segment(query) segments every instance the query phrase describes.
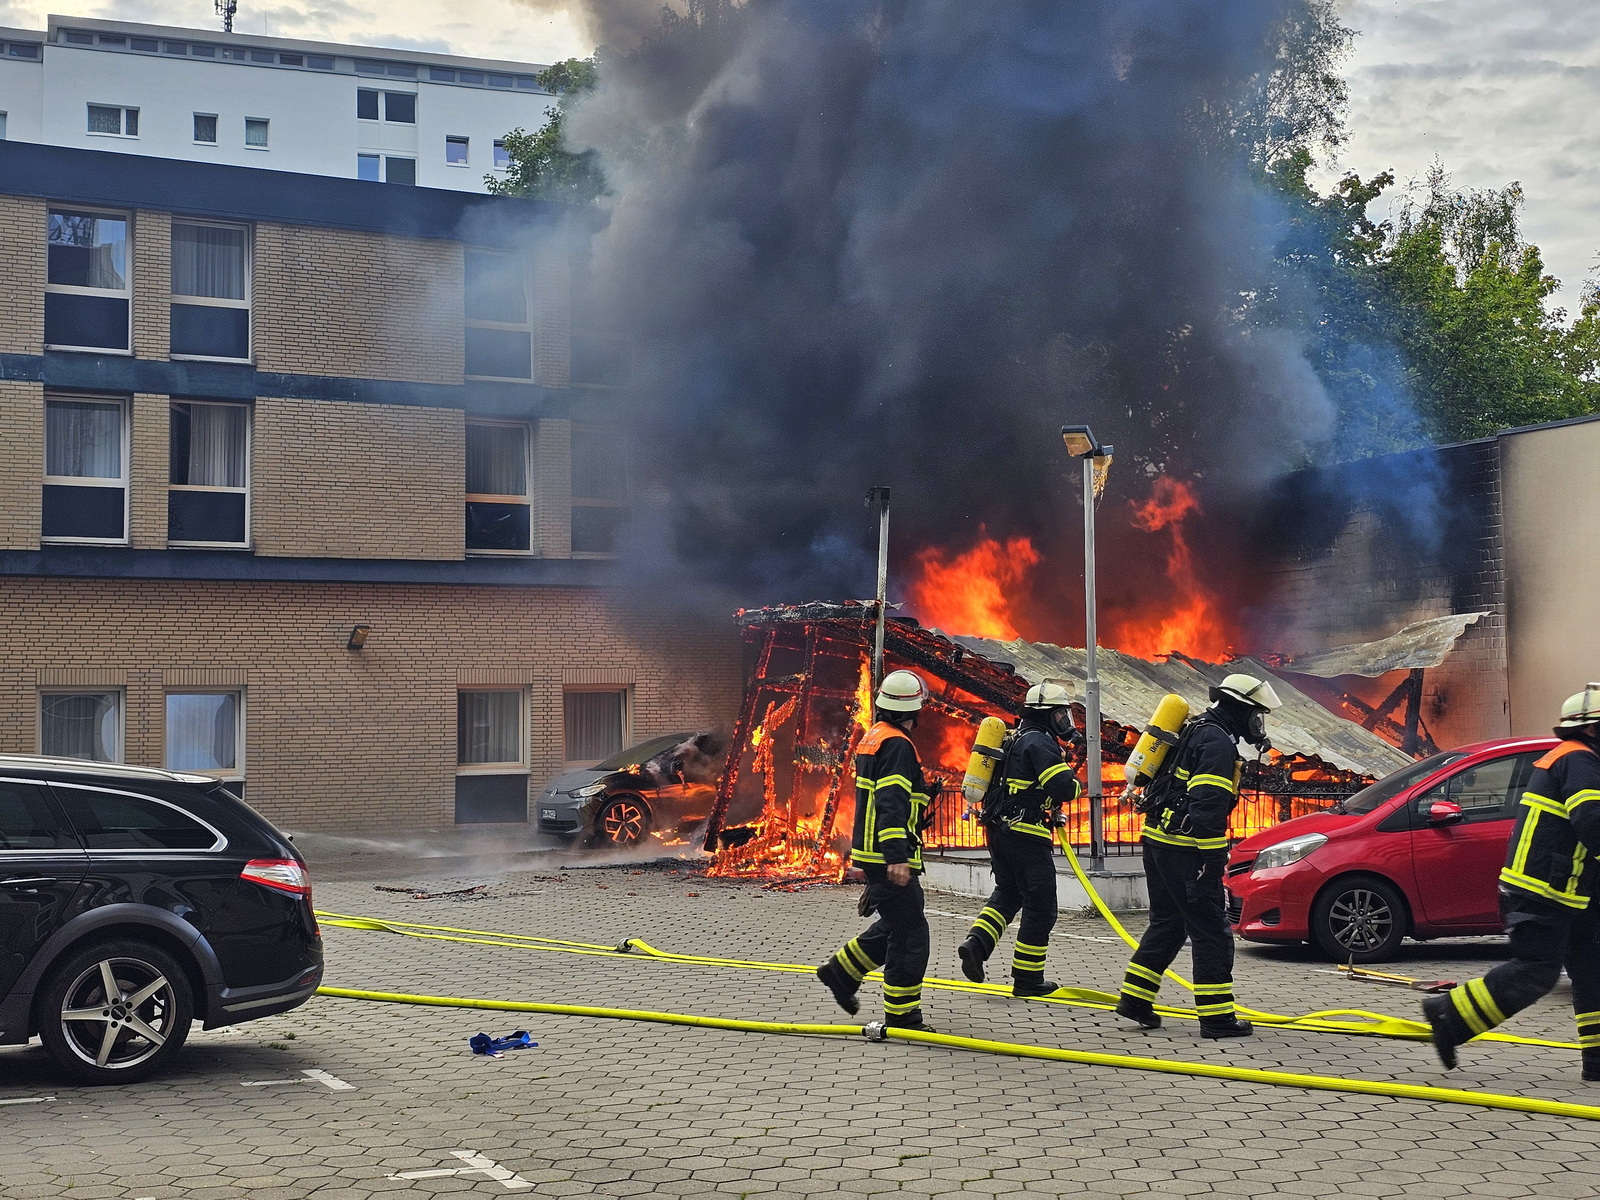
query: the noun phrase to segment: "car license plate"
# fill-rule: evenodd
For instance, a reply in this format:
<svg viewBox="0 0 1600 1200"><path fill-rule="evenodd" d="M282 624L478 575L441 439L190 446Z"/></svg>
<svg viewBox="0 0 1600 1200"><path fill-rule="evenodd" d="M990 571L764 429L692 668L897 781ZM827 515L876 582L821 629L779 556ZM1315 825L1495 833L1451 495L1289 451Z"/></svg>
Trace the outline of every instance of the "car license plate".
<svg viewBox="0 0 1600 1200"><path fill-rule="evenodd" d="M546 808L548 809L541 809L541 815L542 819L555 820L557 815L556 810Z"/></svg>

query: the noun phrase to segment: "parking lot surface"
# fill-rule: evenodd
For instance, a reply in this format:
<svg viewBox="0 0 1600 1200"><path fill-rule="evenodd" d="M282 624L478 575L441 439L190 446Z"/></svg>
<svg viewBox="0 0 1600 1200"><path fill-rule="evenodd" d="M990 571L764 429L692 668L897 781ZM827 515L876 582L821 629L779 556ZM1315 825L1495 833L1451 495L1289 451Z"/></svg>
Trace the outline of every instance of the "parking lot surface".
<svg viewBox="0 0 1600 1200"><path fill-rule="evenodd" d="M38 1047L0 1049L0 1189L5 1198L252 1198L484 1195L580 1196L951 1195L1591 1196L1600 1190L1600 1124L1465 1106L1225 1082L893 1043L775 1036L572 1017L414 1007L318 997L297 1012L194 1037L170 1073L129 1089L64 1087ZM687 865L574 866L546 852L499 860L405 859L388 852L314 866L317 907L324 911L613 945L633 936L667 951L813 964L862 927L853 887L786 892L696 876ZM765 1020L832 1023L846 1020L816 980L800 975L667 963L630 956L508 949L328 927L329 986L656 1010ZM1192 1022L1172 1021L1151 1034L1123 1030L1108 1013L930 989L924 1010L940 1032L1046 1045L1600 1102L1600 1086L1580 1083L1575 1052L1498 1044L1466 1047L1461 1070L1445 1076L1425 1043L1265 1029L1247 1041L1202 1042ZM1243 1003L1281 1013L1364 1007L1415 1018L1417 995L1344 980L1308 951L1240 947L1238 988ZM1127 952L1100 920L1063 917L1050 951L1049 975L1059 982L1114 990ZM1498 938L1408 946L1397 972L1460 980L1483 971L1503 952ZM980 901L930 893L934 947L930 976L960 978L954 950ZM1510 1032L1573 1040L1566 984L1512 1023ZM526 1029L540 1045L493 1060L470 1054L469 1036ZM466 896L425 900L378 888L413 885L426 893L481 887ZM862 1017L877 1019L878 989L867 985ZM1005 975L1009 937L994 962Z"/></svg>

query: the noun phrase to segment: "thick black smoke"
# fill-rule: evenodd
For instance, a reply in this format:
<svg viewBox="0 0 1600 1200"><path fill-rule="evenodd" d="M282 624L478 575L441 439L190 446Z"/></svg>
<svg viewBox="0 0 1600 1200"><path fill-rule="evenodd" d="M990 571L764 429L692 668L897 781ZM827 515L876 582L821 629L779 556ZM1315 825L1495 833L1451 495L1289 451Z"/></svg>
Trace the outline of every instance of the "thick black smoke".
<svg viewBox="0 0 1600 1200"><path fill-rule="evenodd" d="M1331 428L1332 411L1292 329L1266 329L1239 318L1249 296L1269 278L1274 214L1227 114L1249 107L1274 68L1284 23L1313 0L1012 0L756 0L653 35L659 5L595 2L589 9L597 39L609 44L599 91L574 108L568 135L599 153L611 190L590 258L595 298L633 340L638 459L648 503L625 537L631 568L667 593L736 604L866 594L872 585L862 493L874 483L894 487L897 558L929 544L961 549L979 534L1033 536L1063 586L1035 603L1068 605L1078 578L1078 476L1059 439L1062 423L1087 421L1118 450L1101 554L1111 606L1161 586L1161 546L1110 516L1159 470L1201 481L1213 518L1231 512ZM1201 570L1224 576L1222 552L1198 555Z"/></svg>

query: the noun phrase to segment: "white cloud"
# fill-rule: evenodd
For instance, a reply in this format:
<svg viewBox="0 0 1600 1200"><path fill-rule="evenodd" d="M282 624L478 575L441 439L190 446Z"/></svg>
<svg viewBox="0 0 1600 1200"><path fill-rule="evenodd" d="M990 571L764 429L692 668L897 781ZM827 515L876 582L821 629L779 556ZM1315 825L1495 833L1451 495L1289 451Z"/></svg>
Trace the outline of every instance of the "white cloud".
<svg viewBox="0 0 1600 1200"><path fill-rule="evenodd" d="M1520 180L1527 196L1524 230L1543 250L1548 268L1566 284L1561 301L1573 307L1579 285L1595 266L1600 242L1600 121L1600 28L1589 0L1407 0L1344 0L1341 7L1345 22L1360 31L1350 68L1351 140L1338 165L1367 176L1392 168L1401 182L1422 176L1435 156L1442 159L1458 185L1482 189Z"/></svg>

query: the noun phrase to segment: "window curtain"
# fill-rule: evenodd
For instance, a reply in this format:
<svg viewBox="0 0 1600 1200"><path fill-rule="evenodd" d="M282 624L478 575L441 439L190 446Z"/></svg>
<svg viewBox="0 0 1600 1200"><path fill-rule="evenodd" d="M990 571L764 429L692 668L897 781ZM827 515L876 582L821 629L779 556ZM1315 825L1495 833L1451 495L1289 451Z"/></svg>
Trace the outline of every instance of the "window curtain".
<svg viewBox="0 0 1600 1200"><path fill-rule="evenodd" d="M108 479L120 479L122 474L122 405L112 404L50 402L46 407L46 474L53 476Z"/></svg>
<svg viewBox="0 0 1600 1200"><path fill-rule="evenodd" d="M238 693L174 694L166 696L166 765L169 770L220 771L233 770L237 764L237 742L239 698Z"/></svg>
<svg viewBox="0 0 1600 1200"><path fill-rule="evenodd" d="M514 691L488 691L484 692L460 692L458 700L458 762L463 765L480 764L519 763L521 759L521 693Z"/></svg>
<svg viewBox="0 0 1600 1200"><path fill-rule="evenodd" d="M245 300L246 270L246 233L245 229L174 224L172 228L172 291L174 295L239 300Z"/></svg>
<svg viewBox="0 0 1600 1200"><path fill-rule="evenodd" d="M188 483L197 486L241 488L246 487L246 436L247 410L239 406L194 404L189 406L189 434Z"/></svg>
<svg viewBox="0 0 1600 1200"><path fill-rule="evenodd" d="M480 426L468 425L466 433L466 492L473 494L523 496L527 494L527 428L511 426Z"/></svg>
<svg viewBox="0 0 1600 1200"><path fill-rule="evenodd" d="M120 756L117 741L117 695L113 693L94 694L47 694L42 697L41 714L41 750L43 754L107 762L117 761Z"/></svg>
<svg viewBox="0 0 1600 1200"><path fill-rule="evenodd" d="M565 697L565 755L568 762L598 761L622 750L624 694L620 691L568 692Z"/></svg>

